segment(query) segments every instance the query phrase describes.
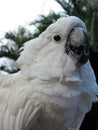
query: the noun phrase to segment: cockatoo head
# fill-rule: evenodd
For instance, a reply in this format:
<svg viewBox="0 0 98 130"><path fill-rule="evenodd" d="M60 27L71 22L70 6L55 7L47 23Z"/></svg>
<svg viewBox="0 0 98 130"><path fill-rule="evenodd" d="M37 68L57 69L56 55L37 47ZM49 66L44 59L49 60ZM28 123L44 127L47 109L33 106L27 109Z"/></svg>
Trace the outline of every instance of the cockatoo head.
<svg viewBox="0 0 98 130"><path fill-rule="evenodd" d="M71 76L69 75L77 69L77 68L86 63L88 59L89 49L89 42L86 27L83 21L78 18L74 16L67 16L69 17L64 17L59 19L54 23L49 26L43 33L39 35L39 37L28 42L24 45L24 50L21 54L21 55L16 62L16 65L18 65L24 73L30 77L32 77L37 76L42 78L43 76L43 79L47 77L47 79L50 77L59 77L62 75L66 77L67 76Z"/></svg>
<svg viewBox="0 0 98 130"><path fill-rule="evenodd" d="M89 41L87 32L85 24L78 18L74 16L70 16L65 18L60 18L57 22L49 26L45 33L44 34L46 33L47 38L51 40L54 44L62 44L64 42L65 45L62 47L65 48L65 52L76 64L77 65L81 65L87 62L89 54ZM48 31L48 35L47 33Z"/></svg>

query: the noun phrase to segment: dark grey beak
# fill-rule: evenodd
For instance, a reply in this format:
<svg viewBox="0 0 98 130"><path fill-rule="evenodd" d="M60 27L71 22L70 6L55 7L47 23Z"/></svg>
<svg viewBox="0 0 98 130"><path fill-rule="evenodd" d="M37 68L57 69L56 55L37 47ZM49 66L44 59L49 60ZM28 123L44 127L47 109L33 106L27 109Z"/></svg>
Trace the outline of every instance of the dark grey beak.
<svg viewBox="0 0 98 130"><path fill-rule="evenodd" d="M82 28L80 27L75 27L70 33L68 37L67 41L65 45L65 51L70 58L74 61L77 66L78 66L82 65L86 63L89 57L89 40L87 32Z"/></svg>

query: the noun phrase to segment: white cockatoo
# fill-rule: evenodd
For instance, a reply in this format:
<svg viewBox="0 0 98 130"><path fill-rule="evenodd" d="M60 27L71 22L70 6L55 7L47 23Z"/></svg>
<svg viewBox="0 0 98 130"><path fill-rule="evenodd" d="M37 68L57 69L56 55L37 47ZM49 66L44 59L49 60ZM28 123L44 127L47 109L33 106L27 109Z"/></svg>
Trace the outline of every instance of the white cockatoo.
<svg viewBox="0 0 98 130"><path fill-rule="evenodd" d="M97 101L97 86L95 76L91 66L88 59L89 51L89 42L86 28L84 23L78 18L74 16L64 17L59 19L54 23L49 26L42 34L40 34L38 38L31 40L24 44L23 50L20 55L20 56L14 64L16 66L21 70L14 74L4 75L0 75L0 130L78 130L85 115L89 111L91 107L93 102Z"/></svg>

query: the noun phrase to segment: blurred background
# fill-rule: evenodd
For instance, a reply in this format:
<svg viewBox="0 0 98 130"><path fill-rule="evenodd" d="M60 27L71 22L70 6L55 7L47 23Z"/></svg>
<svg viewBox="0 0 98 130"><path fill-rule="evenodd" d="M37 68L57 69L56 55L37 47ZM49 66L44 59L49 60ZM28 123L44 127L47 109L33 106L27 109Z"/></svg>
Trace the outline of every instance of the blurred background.
<svg viewBox="0 0 98 130"><path fill-rule="evenodd" d="M18 53L19 48L23 45L23 43L31 39L36 37L47 28L50 24L54 22L60 17L66 16L69 15L73 15L77 16L82 19L85 23L87 27L89 33L90 43L91 43L90 50L90 61L93 68L96 76L97 82L98 84L98 59L97 61L98 55L98 0L47 0L35 0L37 1L31 0L0 0L0 73L3 74L14 73L18 71L18 69L12 66L13 61L15 61L19 56L19 51ZM81 126L80 130L98 130L98 103L94 103L92 107L92 110L86 115L84 120Z"/></svg>

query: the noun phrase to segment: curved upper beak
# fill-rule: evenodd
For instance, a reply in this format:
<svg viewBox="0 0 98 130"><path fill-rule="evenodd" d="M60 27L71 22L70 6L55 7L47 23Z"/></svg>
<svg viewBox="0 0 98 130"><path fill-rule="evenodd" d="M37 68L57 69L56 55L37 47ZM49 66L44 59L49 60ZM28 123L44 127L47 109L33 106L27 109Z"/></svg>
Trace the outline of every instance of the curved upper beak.
<svg viewBox="0 0 98 130"><path fill-rule="evenodd" d="M89 57L89 40L87 32L82 28L80 27L74 27L76 28L72 28L74 29L69 33L67 41L65 45L65 51L70 58L75 62L77 66L79 66L86 63Z"/></svg>

